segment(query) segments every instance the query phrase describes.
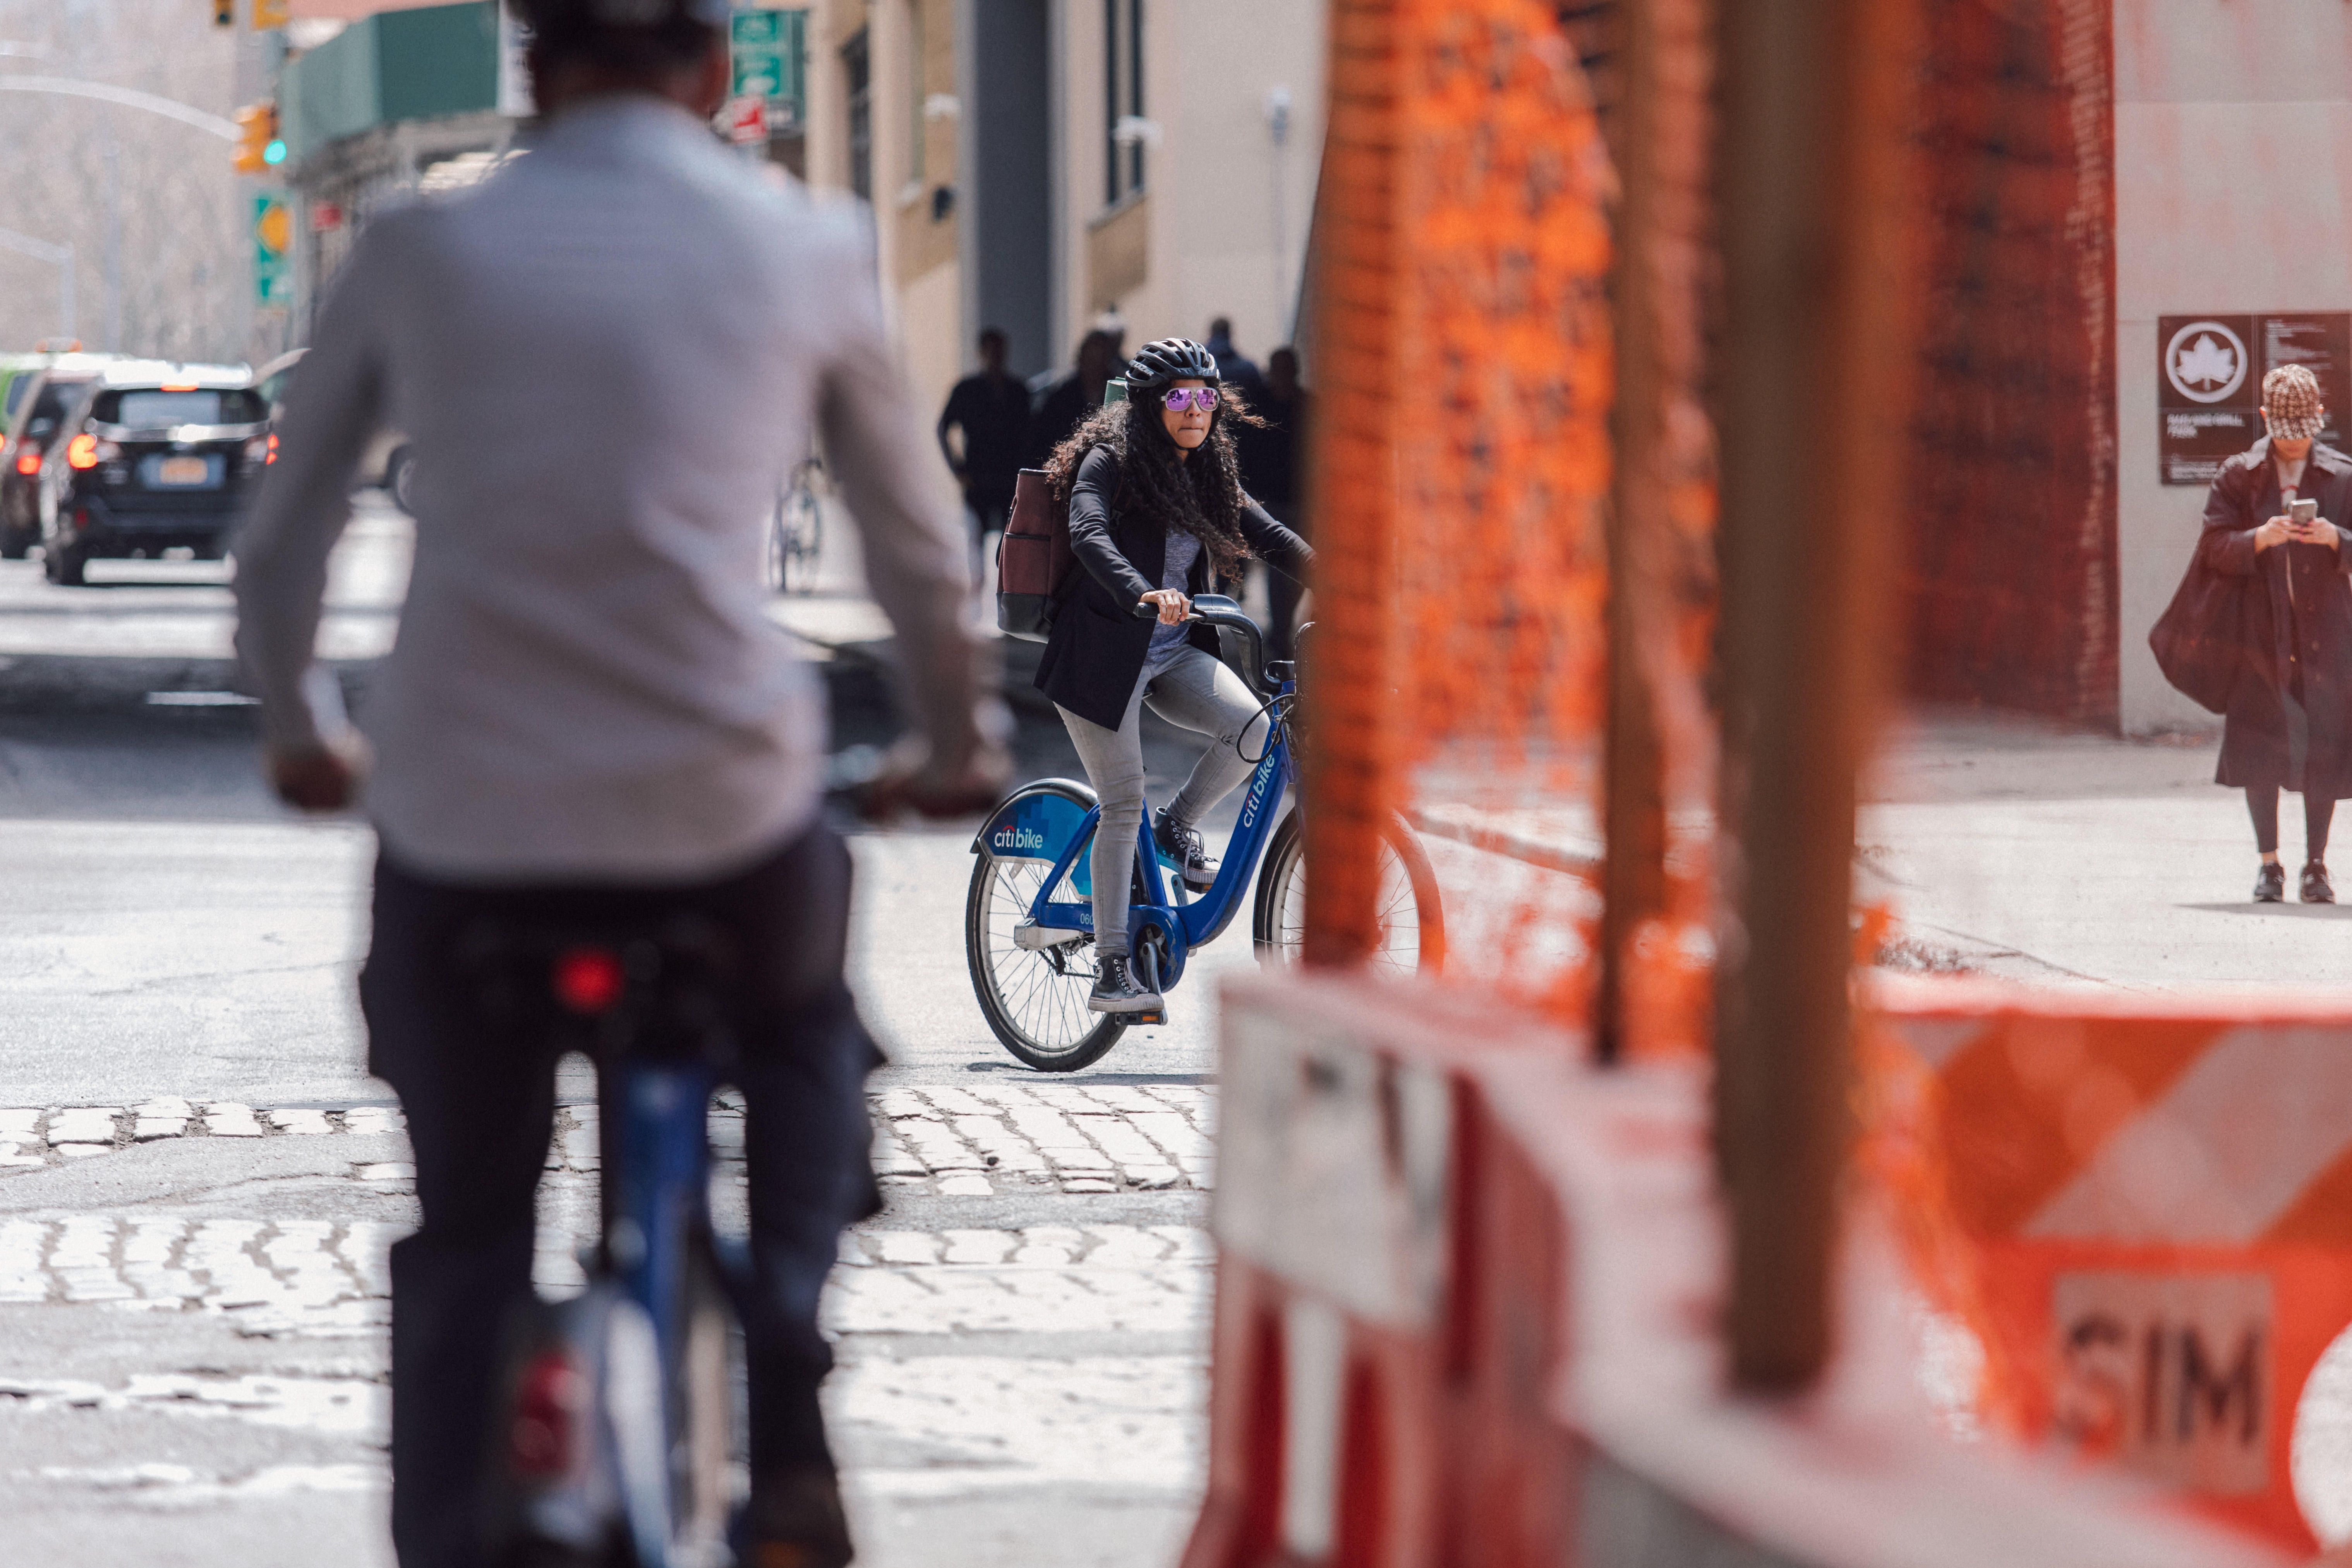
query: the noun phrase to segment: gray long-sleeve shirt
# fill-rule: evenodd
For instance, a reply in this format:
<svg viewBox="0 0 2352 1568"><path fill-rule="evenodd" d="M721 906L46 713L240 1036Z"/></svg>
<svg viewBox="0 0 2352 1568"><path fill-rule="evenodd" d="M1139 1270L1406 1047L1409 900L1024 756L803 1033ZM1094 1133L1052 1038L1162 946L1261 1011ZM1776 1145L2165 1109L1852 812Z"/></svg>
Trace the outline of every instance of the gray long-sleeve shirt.
<svg viewBox="0 0 2352 1568"><path fill-rule="evenodd" d="M278 456L237 547L238 643L274 744L314 740L323 721L306 689L330 551L345 524L357 458L379 424L404 430L412 444L417 552L398 637L362 717L378 758L365 802L391 856L420 872L457 879L679 879L722 874L782 842L814 816L826 738L821 689L763 611L761 545L780 479L802 457L814 422L863 538L869 586L897 629L917 720L950 766L1001 721L987 648L965 625L968 570L954 506L891 369L862 219L761 178L684 111L647 97L594 100L558 115L531 151L470 194L386 213L369 225L331 291L289 396Z"/></svg>

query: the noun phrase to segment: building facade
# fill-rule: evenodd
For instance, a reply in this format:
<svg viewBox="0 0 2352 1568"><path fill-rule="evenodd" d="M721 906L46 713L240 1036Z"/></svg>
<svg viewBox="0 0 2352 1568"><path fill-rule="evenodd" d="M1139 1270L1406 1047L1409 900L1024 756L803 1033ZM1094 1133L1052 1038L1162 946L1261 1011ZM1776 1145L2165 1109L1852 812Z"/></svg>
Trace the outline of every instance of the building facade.
<svg viewBox="0 0 2352 1568"><path fill-rule="evenodd" d="M1108 313L1122 321L1128 347L1164 335L1205 336L1212 318L1230 317L1237 344L1256 359L1291 337L1322 139L1327 17L1318 5L1263 5L1231 0L814 0L809 26L807 175L813 184L854 193L873 204L880 272L916 397L934 408L974 362L973 338L986 325L1007 332L1012 371L1026 377L1068 366L1079 338Z"/></svg>

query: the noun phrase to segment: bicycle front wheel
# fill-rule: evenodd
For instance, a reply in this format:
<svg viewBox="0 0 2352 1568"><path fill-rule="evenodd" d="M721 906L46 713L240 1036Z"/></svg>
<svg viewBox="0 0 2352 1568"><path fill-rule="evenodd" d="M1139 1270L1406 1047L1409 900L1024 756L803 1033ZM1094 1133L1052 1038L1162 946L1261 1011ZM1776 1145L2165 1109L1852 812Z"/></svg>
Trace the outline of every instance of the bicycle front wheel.
<svg viewBox="0 0 2352 1568"><path fill-rule="evenodd" d="M1393 975L1438 973L1444 964L1445 938L1442 901L1434 872L1412 829L1402 818L1392 817L1383 829L1379 855L1375 912L1380 936L1366 966L1373 973ZM1253 935L1261 963L1287 967L1299 963L1305 928L1306 870L1301 816L1295 810L1277 826L1263 863L1253 915Z"/></svg>
<svg viewBox="0 0 2352 1568"><path fill-rule="evenodd" d="M1051 866L1036 859L1000 858L983 847L978 851L967 903L967 957L975 994L992 1033L1014 1058L1040 1071L1068 1072L1091 1065L1110 1049L1127 1027L1121 1016L1091 1013L1087 1004L1097 973L1092 936L1072 932L1073 939L1045 949L1024 949L1015 942L1014 929L1026 919Z"/></svg>
<svg viewBox="0 0 2352 1568"><path fill-rule="evenodd" d="M803 595L814 591L822 545L823 520L821 506L815 494L805 487L794 489L782 505L780 526L781 537L778 584L783 591Z"/></svg>

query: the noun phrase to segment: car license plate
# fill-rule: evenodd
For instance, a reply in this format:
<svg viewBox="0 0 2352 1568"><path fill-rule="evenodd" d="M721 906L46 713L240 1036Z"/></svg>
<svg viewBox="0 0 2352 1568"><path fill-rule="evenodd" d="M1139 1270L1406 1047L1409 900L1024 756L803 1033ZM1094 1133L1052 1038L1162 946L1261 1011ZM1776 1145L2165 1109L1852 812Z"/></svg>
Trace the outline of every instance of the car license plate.
<svg viewBox="0 0 2352 1568"><path fill-rule="evenodd" d="M175 457L165 458L159 463L155 471L158 484L168 486L203 485L207 482L210 473L209 460L203 457Z"/></svg>

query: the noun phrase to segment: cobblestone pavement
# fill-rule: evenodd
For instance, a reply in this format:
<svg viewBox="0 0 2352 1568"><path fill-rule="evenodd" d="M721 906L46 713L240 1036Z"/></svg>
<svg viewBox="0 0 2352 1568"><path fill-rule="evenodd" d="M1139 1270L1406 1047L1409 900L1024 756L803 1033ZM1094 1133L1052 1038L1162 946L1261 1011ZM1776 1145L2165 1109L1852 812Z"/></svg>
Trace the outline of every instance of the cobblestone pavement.
<svg viewBox="0 0 2352 1568"><path fill-rule="evenodd" d="M951 1502L968 1519L972 1499L1052 1491L1062 1505L1115 1501L1120 1528L1172 1549L1199 1486L1213 1254L1204 1232L1189 1226L1084 1225L864 1230L848 1237L824 1309L842 1362L827 1388L830 1414L863 1531L887 1539L927 1541L924 1507ZM163 1422L143 1443L110 1442L103 1464L41 1463L0 1473L0 1495L36 1487L47 1507L110 1505L164 1514L198 1505L382 1489L389 1405L379 1346L389 1314L386 1250L404 1224L178 1218L142 1213L0 1220L0 1309L58 1305L228 1326L276 1371L132 1372L115 1378L0 1373L0 1432L21 1434L45 1418L104 1415ZM308 1443L294 1462L204 1461L215 1446L172 1432L226 1421ZM541 1287L556 1296L580 1281L560 1245L541 1254ZM586 1208L589 1183L562 1176L551 1180L551 1209ZM882 1560L925 1561L923 1552L900 1550ZM315 1360L340 1343L344 1359ZM1139 1517L1139 1497L1160 1506Z"/></svg>
<svg viewBox="0 0 2352 1568"><path fill-rule="evenodd" d="M1069 1085L896 1088L873 1096L876 1173L890 1187L950 1196L1210 1189L1213 1089L1186 1086ZM402 1114L390 1105L257 1109L242 1103L163 1097L131 1106L0 1107L0 1173L41 1169L168 1139L312 1137L401 1131ZM576 1103L561 1108L549 1167L586 1173L598 1168L596 1107ZM712 1117L712 1139L722 1158L739 1156L742 1144L742 1101L726 1095ZM413 1169L397 1162L354 1164L361 1179L398 1181L414 1176Z"/></svg>
<svg viewBox="0 0 2352 1568"><path fill-rule="evenodd" d="M215 1518L250 1544L189 1558L257 1567L299 1562L319 1530L352 1568L384 1568L381 1518L387 1408L388 1248L414 1222L413 1178L397 1110L383 1105L282 1108L156 1099L132 1106L0 1108L0 1510L37 1542L144 1544L173 1517ZM1052 1084L893 1087L874 1096L877 1163L892 1203L887 1213L847 1236L823 1310L840 1360L826 1397L866 1559L890 1565L975 1563L1148 1563L1173 1560L1202 1484L1213 1250L1199 1222L1215 1095L1194 1085ZM577 1256L593 1230L597 1170L596 1108L562 1106L541 1186L538 1286L559 1298L584 1283ZM113 1173L144 1173L179 1195L110 1205L47 1201ZM741 1223L728 1156L742 1145L740 1101L713 1109L722 1227ZM228 1178L192 1184L180 1170L226 1164ZM1040 1553L1038 1520L1050 1514L1060 1537Z"/></svg>

